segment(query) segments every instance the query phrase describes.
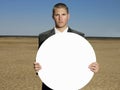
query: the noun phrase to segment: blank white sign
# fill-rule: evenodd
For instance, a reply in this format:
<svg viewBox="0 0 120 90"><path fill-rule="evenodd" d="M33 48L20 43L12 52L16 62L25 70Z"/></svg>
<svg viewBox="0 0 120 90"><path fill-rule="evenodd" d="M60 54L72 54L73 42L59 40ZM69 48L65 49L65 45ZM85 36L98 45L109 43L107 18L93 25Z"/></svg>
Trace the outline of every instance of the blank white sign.
<svg viewBox="0 0 120 90"><path fill-rule="evenodd" d="M40 47L37 53L36 58L36 62L39 62L42 68L38 73L40 78L44 84L45 84L52 89L57 90L77 90L83 88L92 78L94 73L88 68L91 63L96 61L96 58L95 53L92 47L88 41L81 36L77 34L73 33L63 33L61 34L56 34L50 37L46 40L44 42Z"/></svg>

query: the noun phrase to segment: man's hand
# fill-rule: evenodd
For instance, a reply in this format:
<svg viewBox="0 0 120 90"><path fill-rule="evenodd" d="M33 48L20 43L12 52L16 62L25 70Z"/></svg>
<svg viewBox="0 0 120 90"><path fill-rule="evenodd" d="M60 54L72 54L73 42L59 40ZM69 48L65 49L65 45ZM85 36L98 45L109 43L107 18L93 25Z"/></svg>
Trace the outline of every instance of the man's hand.
<svg viewBox="0 0 120 90"><path fill-rule="evenodd" d="M34 68L37 73L41 68L40 64L36 62L32 63L34 64Z"/></svg>
<svg viewBox="0 0 120 90"><path fill-rule="evenodd" d="M92 72L97 73L99 70L99 64L96 62L94 62L90 64L89 67L89 68ZM34 63L34 68L37 73L39 70L41 70L41 67L39 63L35 62Z"/></svg>
<svg viewBox="0 0 120 90"><path fill-rule="evenodd" d="M99 64L96 62L94 62L90 64L89 67L89 68L92 72L97 73L99 70Z"/></svg>

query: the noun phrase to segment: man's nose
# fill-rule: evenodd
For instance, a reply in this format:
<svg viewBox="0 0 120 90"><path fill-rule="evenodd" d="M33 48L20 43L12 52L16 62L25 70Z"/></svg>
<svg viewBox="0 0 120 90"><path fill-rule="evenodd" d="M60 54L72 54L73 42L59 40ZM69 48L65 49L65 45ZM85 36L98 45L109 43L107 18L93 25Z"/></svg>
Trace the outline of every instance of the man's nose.
<svg viewBox="0 0 120 90"><path fill-rule="evenodd" d="M59 18L60 21L62 19L62 15L60 15Z"/></svg>

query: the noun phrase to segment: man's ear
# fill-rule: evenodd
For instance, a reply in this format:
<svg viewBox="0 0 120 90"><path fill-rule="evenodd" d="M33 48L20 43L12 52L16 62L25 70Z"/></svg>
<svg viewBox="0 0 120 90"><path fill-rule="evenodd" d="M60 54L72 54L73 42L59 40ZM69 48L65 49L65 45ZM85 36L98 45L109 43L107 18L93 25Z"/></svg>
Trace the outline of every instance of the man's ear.
<svg viewBox="0 0 120 90"><path fill-rule="evenodd" d="M52 17L54 20L54 15L52 13Z"/></svg>
<svg viewBox="0 0 120 90"><path fill-rule="evenodd" d="M70 17L70 14L68 14L68 21Z"/></svg>

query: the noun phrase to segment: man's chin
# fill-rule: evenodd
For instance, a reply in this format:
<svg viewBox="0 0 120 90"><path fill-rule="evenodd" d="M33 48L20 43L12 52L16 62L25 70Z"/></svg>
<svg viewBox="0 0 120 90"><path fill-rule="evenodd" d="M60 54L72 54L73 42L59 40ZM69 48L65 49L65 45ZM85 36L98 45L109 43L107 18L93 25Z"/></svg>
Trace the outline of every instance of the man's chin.
<svg viewBox="0 0 120 90"><path fill-rule="evenodd" d="M64 25L55 26L58 28L62 28L66 26Z"/></svg>

